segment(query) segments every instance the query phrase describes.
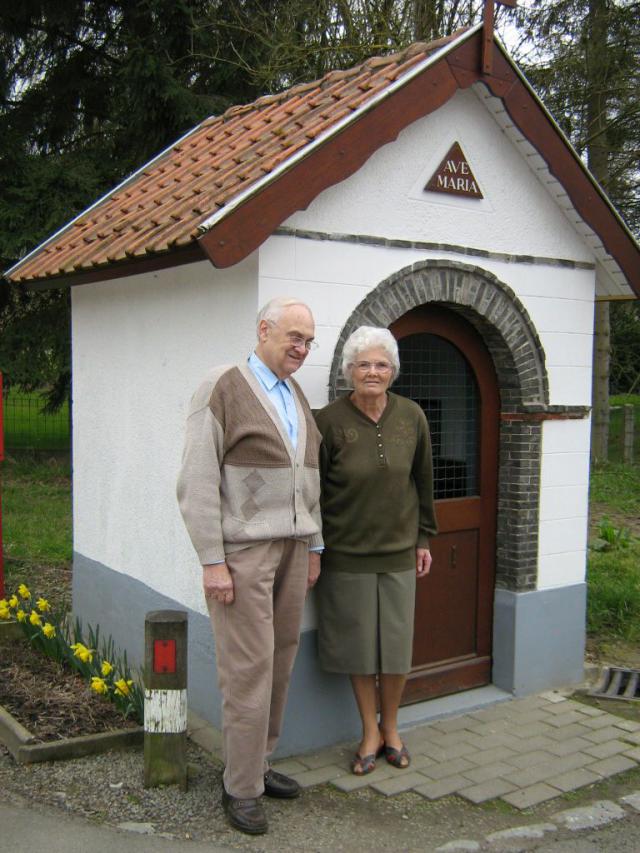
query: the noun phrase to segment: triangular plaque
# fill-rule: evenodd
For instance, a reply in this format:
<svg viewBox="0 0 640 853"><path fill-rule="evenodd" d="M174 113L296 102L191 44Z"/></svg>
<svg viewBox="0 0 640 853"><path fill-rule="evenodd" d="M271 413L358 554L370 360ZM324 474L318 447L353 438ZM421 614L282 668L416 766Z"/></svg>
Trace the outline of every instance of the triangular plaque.
<svg viewBox="0 0 640 853"><path fill-rule="evenodd" d="M482 193L459 143L455 142L450 149L425 187L425 190L475 198L484 198Z"/></svg>

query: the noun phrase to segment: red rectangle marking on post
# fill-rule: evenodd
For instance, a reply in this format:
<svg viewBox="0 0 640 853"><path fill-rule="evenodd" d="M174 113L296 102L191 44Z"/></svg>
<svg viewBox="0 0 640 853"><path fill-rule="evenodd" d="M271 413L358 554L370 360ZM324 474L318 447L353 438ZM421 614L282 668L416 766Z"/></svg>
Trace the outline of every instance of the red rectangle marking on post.
<svg viewBox="0 0 640 853"><path fill-rule="evenodd" d="M153 657L153 669L154 673L176 673L176 640L154 640Z"/></svg>

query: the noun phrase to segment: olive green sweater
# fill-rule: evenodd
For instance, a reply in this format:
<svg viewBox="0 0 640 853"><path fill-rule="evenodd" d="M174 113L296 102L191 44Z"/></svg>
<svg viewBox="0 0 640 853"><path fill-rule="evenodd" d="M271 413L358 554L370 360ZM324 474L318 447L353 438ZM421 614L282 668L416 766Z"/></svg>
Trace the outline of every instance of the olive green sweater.
<svg viewBox="0 0 640 853"><path fill-rule="evenodd" d="M416 565L415 547L429 548L429 536L437 532L433 501L432 451L427 420L421 408L411 400L389 392L387 406L377 424L357 408L348 397L343 397L319 411L315 418L323 438L320 456L324 552L322 562L323 569L356 572L387 572L408 570Z"/></svg>

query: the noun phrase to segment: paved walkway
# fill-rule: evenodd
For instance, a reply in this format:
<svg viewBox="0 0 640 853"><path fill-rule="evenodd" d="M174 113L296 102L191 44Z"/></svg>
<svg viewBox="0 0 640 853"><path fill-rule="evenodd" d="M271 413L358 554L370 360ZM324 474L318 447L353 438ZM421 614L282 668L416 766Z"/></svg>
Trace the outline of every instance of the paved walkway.
<svg viewBox="0 0 640 853"><path fill-rule="evenodd" d="M399 771L380 759L374 772L362 778L350 773L349 764L353 749L338 747L278 762L275 768L296 778L303 787L329 782L344 793L368 786L387 797L411 790L431 801L454 793L475 804L498 798L520 809L531 807L557 796L621 773L640 764L640 724L583 704L554 691L526 698L504 701L486 708L435 721L403 731L403 737L412 755L411 768Z"/></svg>

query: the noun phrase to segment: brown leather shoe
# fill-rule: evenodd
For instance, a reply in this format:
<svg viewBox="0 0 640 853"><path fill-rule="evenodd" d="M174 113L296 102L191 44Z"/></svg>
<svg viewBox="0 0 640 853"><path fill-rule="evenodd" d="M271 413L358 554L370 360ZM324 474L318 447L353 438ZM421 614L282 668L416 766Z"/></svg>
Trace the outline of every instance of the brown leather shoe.
<svg viewBox="0 0 640 853"><path fill-rule="evenodd" d="M269 797L275 798L286 799L296 798L300 796L300 785L294 780L270 768L264 775L264 794Z"/></svg>
<svg viewBox="0 0 640 853"><path fill-rule="evenodd" d="M262 804L258 798L242 799L234 797L228 794L223 786L221 802L231 826L245 833L253 835L264 834L268 829L267 819Z"/></svg>

